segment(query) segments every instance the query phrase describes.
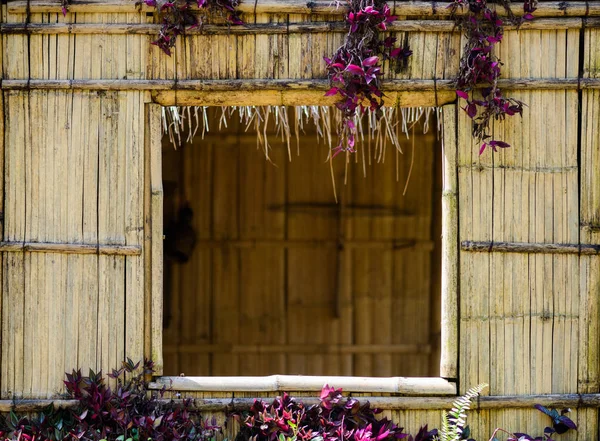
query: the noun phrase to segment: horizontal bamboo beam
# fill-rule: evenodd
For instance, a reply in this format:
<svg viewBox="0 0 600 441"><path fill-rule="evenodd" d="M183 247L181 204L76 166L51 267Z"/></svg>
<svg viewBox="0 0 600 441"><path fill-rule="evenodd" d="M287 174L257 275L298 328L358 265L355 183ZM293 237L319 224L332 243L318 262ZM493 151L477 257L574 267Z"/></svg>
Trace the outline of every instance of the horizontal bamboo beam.
<svg viewBox="0 0 600 441"><path fill-rule="evenodd" d="M600 225L599 223L589 222L581 222L580 224L581 228L587 231L594 232L600 232Z"/></svg>
<svg viewBox="0 0 600 441"><path fill-rule="evenodd" d="M73 89L117 91L121 90L176 91L203 91L218 92L241 91L260 91L264 93L280 91L326 91L329 87L329 82L325 79L302 80L282 79L243 79L203 80L163 80L159 79L145 80L99 79L60 79L56 80L42 79L4 79L0 84L0 88L6 90L69 90ZM561 90L600 89L600 78L588 78L584 79L572 78L525 78L523 79L503 79L498 81L499 87L512 90ZM447 79L390 79L382 82L382 90L388 91L425 92L436 91L441 92L454 90L454 81Z"/></svg>
<svg viewBox="0 0 600 441"><path fill-rule="evenodd" d="M17 412L32 412L39 411L50 405L53 405L55 409L71 409L76 408L79 404L79 400L57 399L56 400L50 399L38 399L40 400L32 399L19 399L17 400L0 400L0 412L8 412L12 411Z"/></svg>
<svg viewBox="0 0 600 441"><path fill-rule="evenodd" d="M239 10L244 13L253 14L319 14L342 15L346 13L346 7L337 7L329 0L317 0L313 1L299 0L240 0ZM600 1L551 1L540 2L534 16L539 17L575 17L600 16ZM144 5L139 8L133 0L71 0L69 12L74 13L80 12L87 13L127 13L138 12L143 13L152 12L153 8ZM406 16L425 16L448 17L452 14L444 2L436 1L412 1L408 2L395 2L393 9L395 15ZM31 13L61 13L61 0L37 0L29 5ZM8 12L14 14L25 14L29 3L25 0L8 2ZM511 8L512 12L518 15L523 13L522 4L512 3ZM507 15L502 6L496 8L499 14ZM458 14L466 14L465 10L458 9Z"/></svg>
<svg viewBox="0 0 600 441"><path fill-rule="evenodd" d="M533 409L534 404L540 404L546 407L562 409L569 408L600 408L600 394L554 394L552 395L505 396L482 396L475 400L471 407L473 410L488 409ZM373 407L385 410L447 410L451 409L456 398L452 397L387 397L369 396L359 398L369 402ZM258 399L269 401L269 398L204 398L195 400L195 404L202 410L208 411L241 410L248 409ZM318 404L320 399L311 397L301 397L302 402L308 405Z"/></svg>
<svg viewBox="0 0 600 441"><path fill-rule="evenodd" d="M482 396L475 400L472 406L472 410L495 409L523 409L532 408L536 404L540 404L546 407L559 409L572 408L600 408L600 394L547 394L545 395L489 396ZM385 410L447 410L452 408L455 397L391 397L369 396L360 398L369 401L373 407ZM41 410L51 404L56 408L66 409L78 407L78 400L58 400L46 399L44 400L0 400L0 412L33 412ZM269 401L269 398L230 398L194 398L194 404L199 410L221 412L235 410L246 410L257 400ZM302 397L301 401L308 405L318 404L319 400L315 397ZM175 403L183 403L182 399L175 399ZM172 400L164 399L160 401L167 403Z"/></svg>
<svg viewBox="0 0 600 441"><path fill-rule="evenodd" d="M311 391L319 392L326 383L349 392L397 393L411 395L456 395L456 385L442 378L391 377L387 378L364 377L323 376L275 375L261 377L181 377L158 377L155 382L150 384L150 388L159 389L165 387L175 391L187 391L228 392L232 391L243 392Z"/></svg>
<svg viewBox="0 0 600 441"><path fill-rule="evenodd" d="M600 245L584 244L565 244L543 243L528 243L506 242L470 241L464 241L460 244L463 251L480 252L526 253L537 254L565 254L588 255L596 255L600 254Z"/></svg>
<svg viewBox="0 0 600 441"><path fill-rule="evenodd" d="M71 254L88 254L132 256L137 256L141 255L141 246L123 245L89 244L67 243L49 243L27 242L0 242L0 252L27 252L48 253Z"/></svg>
<svg viewBox="0 0 600 441"><path fill-rule="evenodd" d="M272 344L258 345L233 345L221 344L217 345L205 344L182 344L173 346L163 346L163 350L165 354L183 353L187 354L208 353L249 354L334 354L378 354L382 353L391 354L429 354L432 350L431 345L427 344L361 345L306 344L296 344L278 345Z"/></svg>
<svg viewBox="0 0 600 441"><path fill-rule="evenodd" d="M0 33L9 34L68 34L79 35L84 34L95 35L99 34L126 35L157 35L163 26L157 24L137 23L128 24L124 23L9 23L0 25ZM262 35L322 33L348 33L348 25L344 22L307 22L305 23L270 23L248 24L235 26L223 25L205 25L187 30L185 35ZM453 20L398 20L388 25L388 32L461 32ZM583 27L584 19L576 18L552 18L529 21L519 26L519 30L548 30L579 29ZM595 19L586 24L586 27L600 27L600 22ZM508 25L504 30L513 30L517 27Z"/></svg>
<svg viewBox="0 0 600 441"><path fill-rule="evenodd" d="M196 240L196 246L200 248L209 248L213 249L222 248L244 249L265 248L283 248L287 249L300 248L329 248L336 249L341 247L352 249L383 249L381 250L412 249L431 251L435 244L431 241L420 241L408 239L407 240L381 239L364 240L356 239L345 239L341 242L337 240L305 240L301 239L297 240L290 239L286 240L270 239L264 239L256 240L249 239L245 240Z"/></svg>
<svg viewBox="0 0 600 441"><path fill-rule="evenodd" d="M220 93L209 91L152 91L153 102L165 106L175 105L182 106L193 106L197 105L212 106L230 106L251 105L258 106L265 105L286 106L309 105L334 105L340 98L324 96L325 87L319 90L310 89L280 90L271 90L267 88L262 90L240 91L227 91ZM456 94L453 90L441 91L391 91L387 90L383 98L385 106L396 107L436 107L456 101Z"/></svg>

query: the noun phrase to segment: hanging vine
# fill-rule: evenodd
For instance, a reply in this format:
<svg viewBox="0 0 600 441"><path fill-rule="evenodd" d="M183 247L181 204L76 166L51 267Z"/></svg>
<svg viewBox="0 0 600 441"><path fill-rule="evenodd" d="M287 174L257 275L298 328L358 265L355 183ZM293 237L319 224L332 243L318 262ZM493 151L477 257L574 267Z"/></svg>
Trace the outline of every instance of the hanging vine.
<svg viewBox="0 0 600 441"><path fill-rule="evenodd" d="M214 13L220 14L226 18L229 23L234 24L243 24L236 9L239 0L176 0L172 1L162 0L142 0L147 5L156 8L163 24L158 37L152 44L156 45L168 55L171 55L171 49L174 45L178 36L185 33L186 29L190 29L196 27L201 26L202 23L197 14L192 13L192 7L195 3L199 9L207 9Z"/></svg>
<svg viewBox="0 0 600 441"><path fill-rule="evenodd" d="M342 111L343 117L338 130L339 142L332 152L333 156L345 151L354 152L357 131L355 121L356 112L369 109L379 115L384 104L381 82L383 60L389 60L392 67L398 72L405 66L408 58L412 53L407 44L403 46L396 46L396 37L381 38L381 32L387 30L387 25L395 20L387 3L383 0L346 0L348 11L346 18L349 25L349 31L342 46L338 49L332 58L323 57L326 63L331 88L326 92L326 96L340 95L342 99L335 105ZM338 7L342 0L337 0Z"/></svg>
<svg viewBox="0 0 600 441"><path fill-rule="evenodd" d="M395 47L396 39L392 37L380 39L380 32L386 30L388 24L395 20L386 2L382 0L344 0L348 8L347 20L350 27L344 43L337 51L332 59L325 57L331 87L325 96L342 95L337 107L344 112L344 119L338 130L340 142L333 152L333 156L343 151L354 152L356 129L353 119L356 113L368 107L372 110L379 110L383 105L383 93L381 89L382 61L388 60L397 73L405 64L412 53L406 43L401 47ZM458 76L455 85L458 97L467 101L463 109L473 121L473 136L481 143L480 154L489 146L493 149L510 147L509 143L493 138L490 133L492 122L517 114L522 115L524 102L505 96L498 86L502 64L495 53L494 47L502 41L505 24L496 11L488 6L487 0L453 0L449 5L453 17L464 32L467 41L461 58ZM498 0L498 4L506 9L508 22L518 25L524 21L531 20L538 0L524 0L524 16L515 17L510 8L510 0ZM458 8L467 10L467 16L457 15ZM338 7L343 0L337 0Z"/></svg>
<svg viewBox="0 0 600 441"><path fill-rule="evenodd" d="M207 10L212 13L225 17L228 22L235 25L243 23L240 17L240 12L235 10L240 0L141 0L136 3L139 5L143 3L150 7L154 7L158 13L162 26L157 39L151 43L157 46L168 55L171 55L171 50L175 45L177 37L185 33L186 29L190 29L201 26L202 22L198 15L192 12L193 5L197 5L198 8ZM70 0L61 0L63 16L67 13Z"/></svg>
<svg viewBox="0 0 600 441"><path fill-rule="evenodd" d="M330 85L325 96L341 96L336 105L343 115L338 127L338 143L332 150L332 157L344 151L354 153L357 133L356 116L370 109L379 119L384 103L384 95L381 86L384 62L388 61L390 68L399 73L412 53L406 40L399 46L396 38L391 36L383 38L382 34L396 18L385 0L333 0L334 4L347 7L346 21L350 27L343 44L331 58L324 57ZM511 147L508 143L494 138L491 127L494 120L504 120L507 116L522 115L525 103L510 97L506 97L498 86L502 63L493 49L503 40L505 20L514 26L533 19L533 13L536 9L537 0L523 0L523 16L517 17L512 13L510 0L497 0L496 5L505 9L507 18L502 20L495 8L490 7L487 0L452 0L448 3L453 17L464 33L466 42L460 61L459 72L455 82L457 96L466 102L463 109L473 122L473 135L481 144L480 155L489 147L495 151L499 148ZM184 34L185 30L202 25L201 19L192 10L193 5L223 15L230 24L242 24L237 6L240 0L140 0L147 5L155 8L163 24L157 39L151 43L170 55L178 36ZM61 0L63 14L67 13L69 0ZM459 9L466 11L466 15L458 14Z"/></svg>
<svg viewBox="0 0 600 441"><path fill-rule="evenodd" d="M502 91L498 86L498 80L501 75L501 63L493 48L503 40L504 22L496 11L491 9L486 0L454 0L450 7L455 18L463 30L467 41L464 48L455 85L458 97L465 100L467 104L462 108L473 121L473 136L482 143L479 151L481 155L488 146L493 149L511 147L508 143L493 138L490 132L493 120L504 120L507 116L522 115L524 103L516 99L504 96ZM524 14L521 18L514 16L510 8L510 0L499 0L498 3L503 6L507 14L507 19L510 23L518 25L524 21L533 19L533 13L536 9L537 0L524 0ZM456 13L458 8L469 8L466 17L457 17Z"/></svg>

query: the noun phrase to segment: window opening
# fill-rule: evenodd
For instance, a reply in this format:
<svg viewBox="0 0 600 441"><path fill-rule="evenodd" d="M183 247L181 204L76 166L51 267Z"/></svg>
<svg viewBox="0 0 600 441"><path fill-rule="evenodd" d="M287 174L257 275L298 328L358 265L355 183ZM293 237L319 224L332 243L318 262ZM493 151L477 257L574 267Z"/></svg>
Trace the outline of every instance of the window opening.
<svg viewBox="0 0 600 441"><path fill-rule="evenodd" d="M195 376L296 374L388 377L393 376L439 376L441 277L441 143L434 117L424 135L425 116L408 128L410 140L397 128L402 155L389 142L384 151L376 139L363 141L356 154L340 155L327 165L329 145L322 126L306 122L298 141L288 139L272 114L270 123L258 133L235 113L224 120L224 109L211 107L199 113L200 124L188 132L163 137L164 239L164 309L163 336L164 376ZM162 108L167 126L176 123L168 108ZM195 120L194 110L184 109L174 114ZM269 141L268 160L260 137ZM332 175L337 187L334 195ZM403 191L410 173L405 195Z"/></svg>

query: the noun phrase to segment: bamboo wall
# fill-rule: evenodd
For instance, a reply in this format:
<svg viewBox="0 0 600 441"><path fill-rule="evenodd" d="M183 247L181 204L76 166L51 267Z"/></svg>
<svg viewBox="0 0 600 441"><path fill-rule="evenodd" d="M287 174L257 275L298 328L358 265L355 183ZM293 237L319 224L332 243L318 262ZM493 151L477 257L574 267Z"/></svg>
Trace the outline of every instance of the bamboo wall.
<svg viewBox="0 0 600 441"><path fill-rule="evenodd" d="M64 19L56 2L34 1L3 4L1 33L3 157L2 333L0 393L2 398L51 396L61 390L62 372L75 366L105 368L115 365L125 353L135 359L149 353L149 265L147 195L149 186L145 103L174 104L315 104L325 87L322 56L333 53L343 36L324 27L300 28L295 23L340 20L340 15L317 2L314 15L305 4L261 2L243 5L245 23L272 23L270 29L283 22L284 32L249 30L191 35L179 42L174 56L168 59L149 43L156 28L145 27L154 19L126 2L91 2L74 7ZM522 119L514 118L494 129L514 147L501 153L480 155L470 136L470 123L461 112L446 134L445 155L456 175L459 241L476 241L485 252L475 252L465 245L457 257L459 276L458 384L461 392L478 382L489 382L491 395L600 392L599 280L600 164L598 132L598 24L599 2L569 2L565 10L556 2L541 3L538 20L516 32L508 32L501 46L505 83L528 105ZM414 53L407 72L388 84L389 102L404 105L441 105L455 100L448 81L456 74L461 39L447 19L447 11L413 1L408 7L397 1L395 7L412 21L396 23L395 31L407 36ZM547 421L533 409L482 410L473 414L476 438L483 439L497 426L524 431L541 431ZM598 439L598 411L593 407L573 411L580 431L561 439ZM439 411L393 411L411 430ZM503 253L490 241L533 244L518 253ZM571 244L569 255L538 244ZM416 18L439 19L427 27ZM43 243L63 243L58 249ZM243 91L223 93L235 87Z"/></svg>
<svg viewBox="0 0 600 441"><path fill-rule="evenodd" d="M167 263L165 286L170 318L164 334L165 375L264 375L277 374L385 376L438 376L439 356L431 330L433 321L438 322L440 292L433 289L439 274L439 237L433 238L434 224L440 223L438 202L433 201L434 190L439 192L441 173L435 166L441 150L433 127L425 136L421 126L413 129L414 140L403 140L404 156L389 148L383 163L367 156L349 158L347 178L344 159L333 162L338 199L337 205L328 164L324 163L329 147L308 132L289 161L286 145L272 132L269 137L271 163L256 146L256 137L232 118L227 129L217 130L219 114L210 121L211 132L178 150L166 142L163 152L165 190L166 226L186 201L194 212L193 226L199 240L188 263ZM401 195L408 179L407 195ZM172 239L167 231L166 244Z"/></svg>

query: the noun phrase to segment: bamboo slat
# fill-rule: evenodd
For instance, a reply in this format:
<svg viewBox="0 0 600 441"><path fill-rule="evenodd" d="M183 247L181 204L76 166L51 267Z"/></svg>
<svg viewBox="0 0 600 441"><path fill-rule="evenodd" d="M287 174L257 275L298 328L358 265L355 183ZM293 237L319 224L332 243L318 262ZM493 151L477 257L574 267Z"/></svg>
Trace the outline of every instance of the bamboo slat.
<svg viewBox="0 0 600 441"><path fill-rule="evenodd" d="M149 324L146 318L146 326L150 325L150 357L155 363L156 375L161 375L163 368L162 340L163 320L163 230L163 194L162 171L162 153L161 110L160 106L153 104L147 104L150 130L147 142L145 154L149 156L150 213L151 217L150 231L151 243L151 253L150 274L145 275L151 280L146 295L150 297L151 316Z"/></svg>
<svg viewBox="0 0 600 441"><path fill-rule="evenodd" d="M323 344L259 344L237 345L213 345L183 344L176 346L164 345L164 349L165 353L224 353L247 354L285 354L289 353L296 354L312 354L316 353L333 354L375 354L380 353L401 354L430 353L432 349L430 345L412 344L372 344L368 345L336 344L328 344ZM249 370L257 369L254 364Z"/></svg>
<svg viewBox="0 0 600 441"><path fill-rule="evenodd" d="M125 183L127 187L125 205L125 240L131 247L136 247L139 251L135 256L125 257L125 302L124 307L126 312L125 351L128 357L134 360L142 360L144 356L144 298L145 294L144 277L144 263L141 251L144 239L144 156L145 152L144 133L145 115L143 97L143 93L135 92L128 94L126 98L126 108L120 121L125 127L125 169L127 174Z"/></svg>
<svg viewBox="0 0 600 441"><path fill-rule="evenodd" d="M432 249L434 245L433 241L425 240L403 239L394 240L392 239L344 239L341 241L329 239L261 239L222 240L202 239L197 241L198 248L212 249L219 248L242 249L269 248L283 248L287 249L302 248L309 249L313 248L328 249L337 249L341 243L345 247L349 249L377 250L404 249L414 249L422 251L427 251ZM415 221L421 220L419 217L415 217Z"/></svg>
<svg viewBox="0 0 600 441"><path fill-rule="evenodd" d="M256 14L281 13L290 14L322 14L341 15L345 13L345 8L338 8L327 0L319 0L308 3L302 0L260 0L256 1L248 0L241 0L238 8L241 12ZM541 17L559 17L596 16L600 15L600 1L569 1L568 3L557 1L540 2L535 15ZM138 6L127 0L112 0L103 2L99 0L74 1L68 10L72 13L87 12L96 13L100 12L109 13L129 13L138 11ZM432 1L413 1L409 3L396 3L393 9L394 14L404 16L449 16L452 12L438 2ZM42 0L31 4L30 9L32 13L61 12L61 3L57 0ZM15 14L25 14L27 9L27 1L19 0L9 3L8 12ZM518 14L522 13L522 6L514 3L511 7L513 13ZM139 12L150 12L153 8L142 6ZM498 7L498 14L505 14L503 7ZM466 12L458 10L459 15Z"/></svg>
<svg viewBox="0 0 600 441"><path fill-rule="evenodd" d="M464 241L460 243L462 251L483 252L522 253L533 254L566 254L589 255L596 255L600 254L600 245L580 244L544 243L524 243L508 242Z"/></svg>
<svg viewBox="0 0 600 441"><path fill-rule="evenodd" d="M80 224L76 229L79 233L79 240L84 243L98 243L97 227L98 137L99 100L87 91L74 95L75 102L82 107L78 109L74 108L74 119L72 139L73 149L81 150L78 159L81 169L81 175L77 174L76 181L71 184L80 188L80 195L81 217L77 219ZM77 295L79 308L81 315L78 321L78 334L77 355L78 363L84 372L91 368L97 370L96 346L98 291L98 257L78 257L79 265L78 269L80 289ZM40 170L40 181L43 182L42 175L42 170ZM69 364L65 369L73 369Z"/></svg>
<svg viewBox="0 0 600 441"><path fill-rule="evenodd" d="M283 247L252 247L240 251L240 285L245 288L240 300L240 308L242 312L240 323L240 332L248 346L256 345L260 347L264 345L282 348L286 346L287 335L285 327L286 307L285 301L286 257L287 249ZM239 225L240 239L270 238L276 241L285 237L285 211L267 211L263 207L285 204L286 177L265 160L262 154L257 154L254 140L254 144L246 143L238 144L239 153L240 193L240 220ZM274 351L263 353L259 350L240 357L240 373L253 373L259 375L266 375L276 372L286 372L286 351ZM273 162L282 165L286 163L287 152L283 149L274 149L270 153ZM257 36L256 44L273 44L269 40L261 42ZM270 66L269 70L275 75L275 66Z"/></svg>
<svg viewBox="0 0 600 441"><path fill-rule="evenodd" d="M212 334L212 343L217 344L233 344L238 341L242 341L243 337L240 333L240 327L242 312L239 307L241 300L240 296L242 292L240 284L240 249L212 250L213 259L211 300ZM212 150L212 165L215 171L212 186L212 194L230 195L224 198L212 198L212 236L219 239L239 239L240 208L238 203L231 203L230 197L239 198L240 181L239 164L239 148L235 145L219 145L215 144ZM212 375L240 375L240 356L236 354L213 354L212 359ZM216 170L223 171L217 174Z"/></svg>
<svg viewBox="0 0 600 441"><path fill-rule="evenodd" d="M136 256L141 254L141 247L136 245L109 245L74 243L54 243L32 242L19 242L14 241L10 242L0 242L0 252L23 252L46 253L69 254L84 254L113 255Z"/></svg>
<svg viewBox="0 0 600 441"><path fill-rule="evenodd" d="M98 240L104 243L124 242L125 175L125 127L121 122L121 112L125 118L124 95L117 92L110 92L100 98L100 118L98 140ZM125 358L125 333L126 325L125 314L121 314L125 304L125 256L98 256L98 283L99 297L98 302L97 359L104 372L119 366ZM103 74L112 71L113 66L111 62L102 65ZM112 57L114 49L108 40L106 57Z"/></svg>
<svg viewBox="0 0 600 441"><path fill-rule="evenodd" d="M25 195L25 171L22 165L25 161L26 149L30 141L25 123L28 119L28 107L29 101L26 96L10 93L4 94L4 137L5 141L4 160L5 167L4 178L4 238L11 240L23 240L25 228L25 206L22 202ZM12 255L3 257L4 270L2 308L2 388L0 395L4 398L9 398L13 390L24 390L24 339L25 319L24 315L25 305L24 301L25 295L25 261L23 255Z"/></svg>
<svg viewBox="0 0 600 441"><path fill-rule="evenodd" d="M351 303L342 311L336 311L336 303L338 274L336 249L323 249L289 248L287 252L287 284L285 294L289 317L286 324L287 343L293 345L339 343L341 338L341 321L331 319L338 313L345 320L350 320ZM321 164L326 152L326 146L319 146L313 137L301 143L299 157L295 152L293 162L287 167L286 186L286 202L292 206L298 203L305 202L324 205L333 203L334 199L330 174L315 169L315 159L319 157ZM297 213L289 209L286 214L286 240L315 240L329 238L337 238L339 226L337 218L316 216L314 212ZM309 375L326 374L348 369L339 355L316 352L310 355L296 354L288 354L286 358L288 373ZM311 54L306 53L300 63L298 74L302 76L311 76L313 68ZM301 35L302 45L314 43L311 35ZM334 177L339 178L339 173L335 173ZM322 320L313 320L320 316ZM305 228L310 223L311 229Z"/></svg>
<svg viewBox="0 0 600 441"><path fill-rule="evenodd" d="M153 113L153 106L146 104L144 107L144 213L144 241L143 245L144 265L144 357L152 356L152 322L153 318L152 311L153 294L152 281L152 263L153 259L152 248L152 209L151 200L152 196L151 183L151 172L150 151L152 147L151 140L160 137L161 128L156 123L152 121L162 117L158 112Z"/></svg>

